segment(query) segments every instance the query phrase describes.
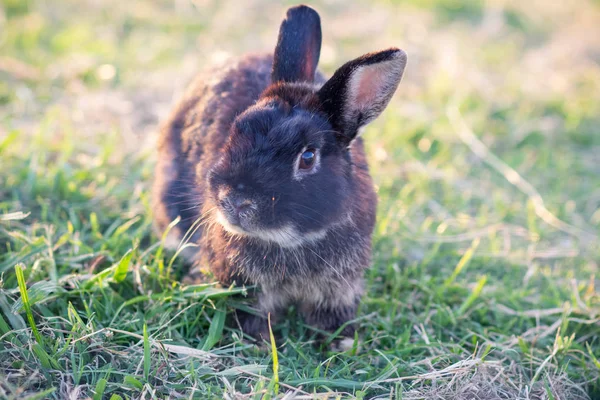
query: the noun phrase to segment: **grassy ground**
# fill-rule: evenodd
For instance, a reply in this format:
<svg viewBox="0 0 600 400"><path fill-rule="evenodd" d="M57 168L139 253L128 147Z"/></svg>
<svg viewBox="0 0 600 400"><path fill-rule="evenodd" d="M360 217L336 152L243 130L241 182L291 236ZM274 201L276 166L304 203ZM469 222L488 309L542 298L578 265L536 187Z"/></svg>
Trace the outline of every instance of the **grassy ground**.
<svg viewBox="0 0 600 400"><path fill-rule="evenodd" d="M599 2L409 0L369 2L327 1L316 3L324 23L323 70L330 72L347 59L395 44L409 52L409 65L402 85L386 113L365 135L381 202L375 237L374 264L367 276L368 289L359 313L360 343L348 353L335 353L314 343L313 332L294 316L274 329L278 348L251 346L228 318L244 289L222 289L213 285L181 286L182 263L152 234L149 197L156 126L192 76L206 62L243 51L271 50L285 5L256 0L244 2L186 1L0 0L0 398L238 398L311 397L435 399L600 399L600 88L600 11Z"/></svg>

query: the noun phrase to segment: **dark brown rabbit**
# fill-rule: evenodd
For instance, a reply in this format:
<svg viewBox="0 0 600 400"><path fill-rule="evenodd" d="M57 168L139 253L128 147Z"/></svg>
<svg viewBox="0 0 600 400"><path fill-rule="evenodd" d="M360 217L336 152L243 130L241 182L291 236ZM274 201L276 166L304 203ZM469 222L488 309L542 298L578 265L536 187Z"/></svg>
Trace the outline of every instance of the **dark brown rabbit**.
<svg viewBox="0 0 600 400"><path fill-rule="evenodd" d="M404 51L394 48L367 54L345 64L328 80L316 71L321 47L320 17L313 9L302 5L289 9L281 25L275 54L246 56L228 65L216 67L197 78L165 124L161 132L154 188L154 207L156 226L161 233L179 216L181 221L170 233L172 243L179 244L185 235L197 244L188 255L196 266L209 267L219 282L255 285L260 289L255 297L259 316L245 315L242 319L243 330L254 338L265 332L267 314L276 319L289 304L296 304L306 322L320 330L334 331L354 318L363 290L363 274L371 259L371 236L374 227L377 201L367 164L360 129L377 117L385 108L400 82L407 60ZM345 335L354 334L353 324L347 324L341 332Z"/></svg>

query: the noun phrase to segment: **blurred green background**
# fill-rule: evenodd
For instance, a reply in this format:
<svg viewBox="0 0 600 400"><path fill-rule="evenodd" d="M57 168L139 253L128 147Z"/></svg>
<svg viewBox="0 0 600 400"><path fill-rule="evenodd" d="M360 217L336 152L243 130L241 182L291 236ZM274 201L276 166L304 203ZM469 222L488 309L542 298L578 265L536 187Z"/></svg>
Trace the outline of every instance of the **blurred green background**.
<svg viewBox="0 0 600 400"><path fill-rule="evenodd" d="M195 73L211 62L249 52L272 51L282 15L295 2L183 0L168 1L58 0L0 0L0 369L0 397L15 398L37 394L41 397L146 398L176 396L251 398L284 396L298 388L304 397L324 393L352 398L498 398L579 399L600 397L600 302L598 273L600 253L600 1L433 0L307 1L322 14L323 40L320 68L329 74L346 61L370 51L396 46L408 52L409 62L403 81L384 115L367 129L365 136L380 202L373 267L369 272L367 293L359 314L360 345L349 353L333 354L313 343L313 332L292 314L277 330L279 357L275 363L272 350L250 345L226 318L240 302L233 291L209 285L186 287L177 284L182 265L151 232L150 190L157 128ZM176 344L190 350L166 348L160 344Z"/></svg>

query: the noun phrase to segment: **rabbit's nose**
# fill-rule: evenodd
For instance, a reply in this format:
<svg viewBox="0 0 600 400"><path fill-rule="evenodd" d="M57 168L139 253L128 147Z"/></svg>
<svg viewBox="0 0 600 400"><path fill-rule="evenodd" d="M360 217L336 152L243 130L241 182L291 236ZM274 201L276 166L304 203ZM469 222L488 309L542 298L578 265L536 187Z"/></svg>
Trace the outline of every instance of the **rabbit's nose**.
<svg viewBox="0 0 600 400"><path fill-rule="evenodd" d="M234 208L238 214L239 214L244 211L250 209L252 205L252 201L248 199L246 199L239 197L229 198L230 203Z"/></svg>
<svg viewBox="0 0 600 400"><path fill-rule="evenodd" d="M244 216L245 212L253 208L253 202L247 197L226 189L221 189L218 194L218 199L222 208L229 216L230 222L238 222L240 218Z"/></svg>

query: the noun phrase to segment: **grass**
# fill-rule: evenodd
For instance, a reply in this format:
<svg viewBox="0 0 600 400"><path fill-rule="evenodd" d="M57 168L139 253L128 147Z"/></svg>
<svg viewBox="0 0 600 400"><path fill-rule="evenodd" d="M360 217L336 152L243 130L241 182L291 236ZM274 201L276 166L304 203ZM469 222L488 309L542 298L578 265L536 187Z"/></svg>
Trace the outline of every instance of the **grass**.
<svg viewBox="0 0 600 400"><path fill-rule="evenodd" d="M245 340L230 317L232 309L244 306L245 288L221 288L213 284L185 286L178 282L185 269L179 257L163 249L161 239L152 234L149 189L154 161L155 127L194 73L207 61L232 53L271 49L284 6L257 0L242 3L224 2L64 1L57 6L38 0L1 0L0 16L0 359L0 398L292 398L297 398L590 399L600 398L600 296L599 292L600 234L600 43L590 34L600 21L599 2L550 5L534 1L525 6L509 1L460 3L448 0L314 3L322 14L324 33L322 68L329 73L344 61L368 51L396 44L409 52L409 66L403 83L385 115L364 133L381 202L374 239L374 263L367 275L367 292L358 314L359 336L349 351L340 353L314 343L314 332L290 312L288 320L274 327L272 342L258 347Z"/></svg>

